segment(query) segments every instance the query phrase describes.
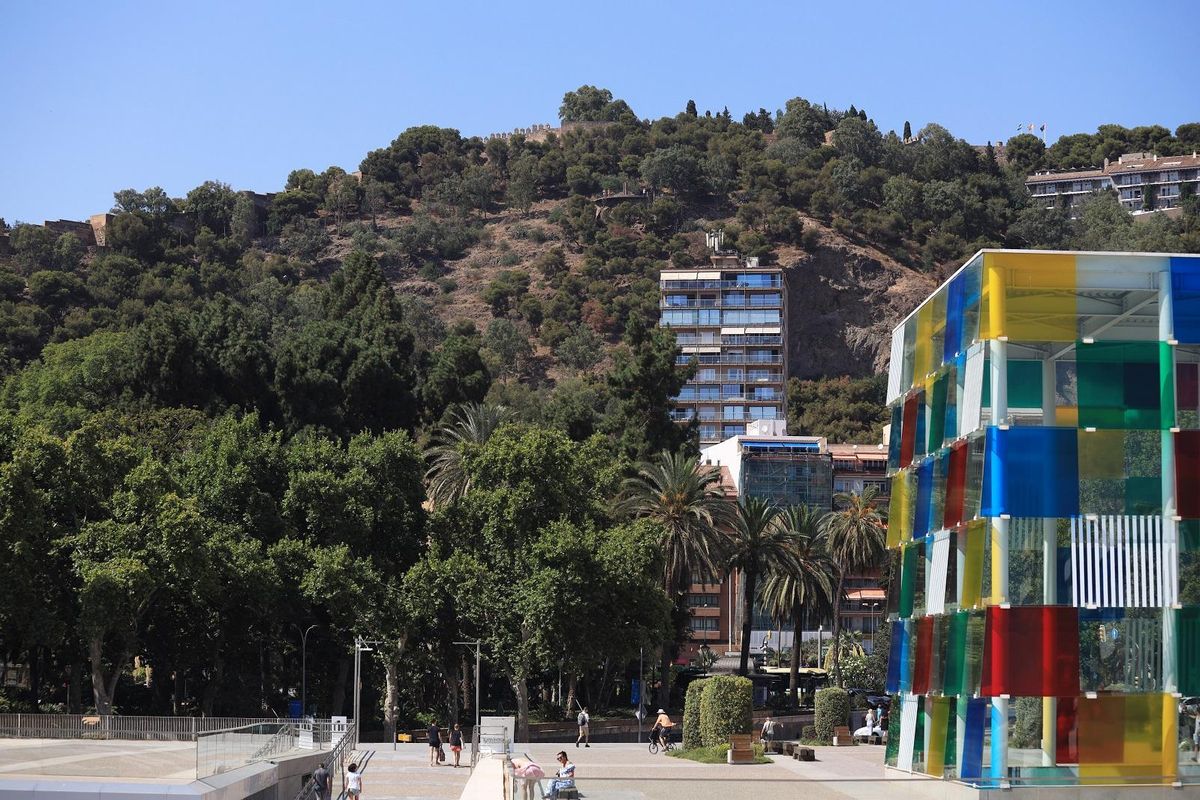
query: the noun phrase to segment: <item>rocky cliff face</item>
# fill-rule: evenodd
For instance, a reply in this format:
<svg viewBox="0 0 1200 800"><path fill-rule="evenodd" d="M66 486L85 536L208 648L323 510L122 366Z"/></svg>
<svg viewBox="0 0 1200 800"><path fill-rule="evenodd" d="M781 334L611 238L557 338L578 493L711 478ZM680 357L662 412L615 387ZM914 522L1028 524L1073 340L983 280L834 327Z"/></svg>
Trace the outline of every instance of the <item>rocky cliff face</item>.
<svg viewBox="0 0 1200 800"><path fill-rule="evenodd" d="M863 376L886 371L890 350L890 336L894 326L936 288L936 277L909 269L880 253L826 237L822 245L811 253L797 252L780 259L785 268L788 291L788 342L790 375L800 378L839 375Z"/></svg>

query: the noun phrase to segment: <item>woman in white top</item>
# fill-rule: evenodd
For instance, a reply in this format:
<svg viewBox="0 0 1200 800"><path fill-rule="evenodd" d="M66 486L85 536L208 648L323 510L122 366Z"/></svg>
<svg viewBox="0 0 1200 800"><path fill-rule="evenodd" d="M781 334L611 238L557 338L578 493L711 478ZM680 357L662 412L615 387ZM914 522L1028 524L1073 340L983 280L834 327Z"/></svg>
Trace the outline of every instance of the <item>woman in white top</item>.
<svg viewBox="0 0 1200 800"><path fill-rule="evenodd" d="M351 798L360 798L362 791L362 773L358 771L358 765L352 762L348 767L345 775L346 791L347 795Z"/></svg>

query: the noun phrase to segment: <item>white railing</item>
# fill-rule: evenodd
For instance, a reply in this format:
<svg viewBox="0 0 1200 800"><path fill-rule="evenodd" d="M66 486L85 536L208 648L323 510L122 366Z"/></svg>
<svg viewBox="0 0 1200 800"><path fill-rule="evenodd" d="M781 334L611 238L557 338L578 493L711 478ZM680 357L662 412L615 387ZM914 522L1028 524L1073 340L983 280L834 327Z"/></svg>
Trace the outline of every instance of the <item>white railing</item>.
<svg viewBox="0 0 1200 800"><path fill-rule="evenodd" d="M195 741L200 734L251 725L287 722L276 718L232 717L184 717L32 714L0 714L0 738L149 740L160 741Z"/></svg>

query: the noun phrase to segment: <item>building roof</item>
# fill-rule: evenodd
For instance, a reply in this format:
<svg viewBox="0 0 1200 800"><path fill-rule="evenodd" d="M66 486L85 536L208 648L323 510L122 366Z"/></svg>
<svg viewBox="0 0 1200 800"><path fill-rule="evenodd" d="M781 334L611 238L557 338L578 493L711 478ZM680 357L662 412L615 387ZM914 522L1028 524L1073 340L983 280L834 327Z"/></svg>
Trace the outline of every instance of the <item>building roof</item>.
<svg viewBox="0 0 1200 800"><path fill-rule="evenodd" d="M886 594L884 590L880 588L861 588L846 591L844 595L846 600L863 601L882 601L886 600Z"/></svg>
<svg viewBox="0 0 1200 800"><path fill-rule="evenodd" d="M1107 176L1105 170L1101 169L1086 170L1057 172L1036 173L1027 177L1026 184L1038 183L1057 182L1069 180L1102 178Z"/></svg>
<svg viewBox="0 0 1200 800"><path fill-rule="evenodd" d="M828 445L828 450L834 459L846 460L855 459L862 461L876 461L887 456L887 448L882 443L872 444L862 444L841 443Z"/></svg>

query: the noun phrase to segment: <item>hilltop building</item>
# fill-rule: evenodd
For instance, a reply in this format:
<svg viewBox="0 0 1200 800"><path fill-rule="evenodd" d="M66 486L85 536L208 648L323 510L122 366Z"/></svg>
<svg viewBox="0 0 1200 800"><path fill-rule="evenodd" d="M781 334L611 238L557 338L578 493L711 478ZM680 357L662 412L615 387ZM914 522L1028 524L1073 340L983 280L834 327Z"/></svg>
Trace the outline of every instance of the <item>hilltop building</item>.
<svg viewBox="0 0 1200 800"><path fill-rule="evenodd" d="M1193 711L1183 699L1200 695L1200 374L1200 257L1184 255L987 250L979 252L894 330L889 378L891 499L888 536L892 572L887 607L891 628L887 690L894 698L885 761L894 768L991 788L1139 784L1200 784L1200 764L1193 762Z"/></svg>
<svg viewBox="0 0 1200 800"><path fill-rule="evenodd" d="M699 368L674 400L673 418L681 422L696 420L702 447L746 433L746 424L756 420L786 420L785 387L787 377L786 338L786 291L782 268L760 266L757 258L742 259L737 254L720 251L720 234L709 236L714 250L709 268L665 269L660 272L660 324L675 331L679 349L676 362L682 366L694 359Z"/></svg>
<svg viewBox="0 0 1200 800"><path fill-rule="evenodd" d="M1077 215L1079 201L1094 192L1108 190L1116 191L1121 204L1131 212L1170 210L1179 207L1184 197L1200 188L1200 157L1195 152L1189 156L1159 156L1149 153L1131 153L1120 156L1114 163L1106 159L1102 168L1085 170L1036 173L1026 178L1026 186L1035 199L1050 209L1061 203L1073 217Z"/></svg>

